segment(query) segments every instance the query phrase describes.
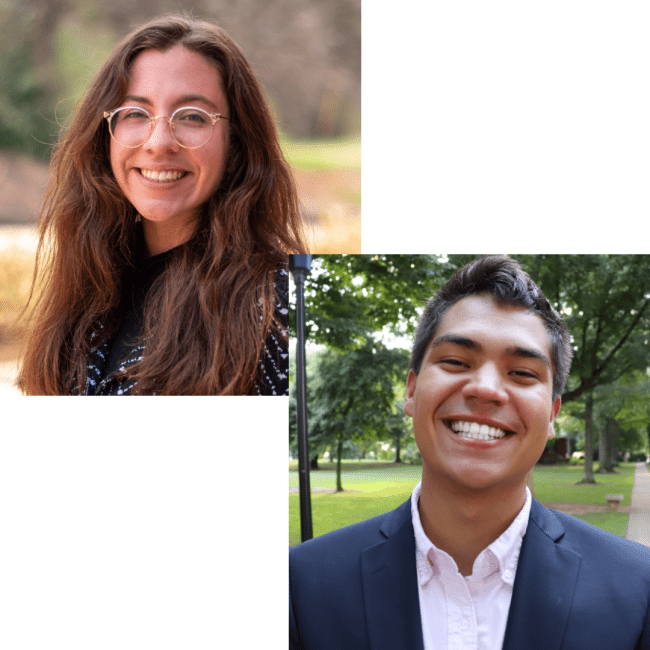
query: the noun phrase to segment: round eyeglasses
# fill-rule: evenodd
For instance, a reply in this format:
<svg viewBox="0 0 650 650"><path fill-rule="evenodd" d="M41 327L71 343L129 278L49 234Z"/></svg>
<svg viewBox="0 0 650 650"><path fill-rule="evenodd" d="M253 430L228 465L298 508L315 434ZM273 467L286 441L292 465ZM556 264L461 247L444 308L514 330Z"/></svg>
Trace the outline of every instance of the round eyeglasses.
<svg viewBox="0 0 650 650"><path fill-rule="evenodd" d="M108 123L110 132L115 141L127 148L135 148L144 144L152 134L154 122L161 117L168 121L171 135L175 142L183 148L192 149L200 147L208 142L212 134L214 126L219 119L229 119L217 113L211 114L199 108L193 107L183 107L175 111L169 119L163 116L152 116L147 110L140 107L127 107L119 108L109 112L104 112L104 117Z"/></svg>

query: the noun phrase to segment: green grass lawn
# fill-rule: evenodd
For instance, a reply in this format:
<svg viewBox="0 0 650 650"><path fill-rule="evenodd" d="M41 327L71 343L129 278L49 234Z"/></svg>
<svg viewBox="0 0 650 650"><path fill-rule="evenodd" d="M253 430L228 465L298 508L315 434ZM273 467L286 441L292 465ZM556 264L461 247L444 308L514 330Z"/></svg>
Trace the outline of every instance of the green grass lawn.
<svg viewBox="0 0 650 650"><path fill-rule="evenodd" d="M615 493L624 495L621 506L629 506L634 479L635 467L633 463L623 463L617 469L616 474L595 474L596 485L582 484L576 485L583 477L583 466L536 466L534 470L534 486L536 498L542 502L563 502L605 504L607 494ZM599 468L596 463L595 469Z"/></svg>
<svg viewBox="0 0 650 650"><path fill-rule="evenodd" d="M312 493L312 516L314 536L381 514L396 507L409 497L415 484L420 480L421 466L397 465L390 463L349 462L343 462L342 483L345 491L341 493ZM616 474L596 475L597 485L575 485L582 478L583 468L578 466L537 466L534 471L534 486L536 498L543 503L564 502L606 504L606 494L615 493L624 495L623 506L630 505L634 474L634 464L628 463L619 467ZM591 524L621 536L625 536L628 514L623 512L584 513L577 516ZM310 488L335 489L335 473L333 464L321 463L322 470L310 472ZM300 541L299 494L289 494L290 545L297 545ZM297 462L290 463L289 482L290 487L298 487Z"/></svg>
<svg viewBox="0 0 650 650"><path fill-rule="evenodd" d="M284 155L291 166L309 170L338 169L360 169L361 163L361 146L360 137L340 139L316 140L294 140L281 136L281 144Z"/></svg>
<svg viewBox="0 0 650 650"><path fill-rule="evenodd" d="M543 503L560 502L606 504L606 494L623 494L622 506L630 506L635 467L633 463L624 463L618 467L615 474L595 474L597 485L582 484L576 485L583 477L583 466L537 466L534 472L534 486L536 498ZM628 512L593 512L573 515L597 527L623 537L627 530Z"/></svg>

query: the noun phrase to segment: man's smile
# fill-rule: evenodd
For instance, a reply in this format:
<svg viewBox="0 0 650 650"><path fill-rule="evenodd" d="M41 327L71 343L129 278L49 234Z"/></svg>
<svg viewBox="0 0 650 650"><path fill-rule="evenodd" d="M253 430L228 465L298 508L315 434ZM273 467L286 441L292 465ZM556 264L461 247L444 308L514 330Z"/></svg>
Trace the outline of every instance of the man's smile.
<svg viewBox="0 0 650 650"><path fill-rule="evenodd" d="M456 420L444 422L453 432L464 438L486 441L500 439L512 434L514 432L475 422Z"/></svg>

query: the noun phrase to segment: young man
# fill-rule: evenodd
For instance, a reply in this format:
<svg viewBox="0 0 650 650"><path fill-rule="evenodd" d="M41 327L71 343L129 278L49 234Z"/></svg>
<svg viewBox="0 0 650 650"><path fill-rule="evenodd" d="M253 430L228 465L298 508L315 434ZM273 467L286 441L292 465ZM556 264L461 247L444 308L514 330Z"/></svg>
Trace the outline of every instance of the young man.
<svg viewBox="0 0 650 650"><path fill-rule="evenodd" d="M520 650L623 650L650 649L650 549L604 532L567 515L546 509L531 497L525 481L552 435L572 355L568 330L539 289L513 259L499 256L480 259L460 270L429 303L418 325L407 383L404 411L411 417L423 464L422 479L407 502L392 512L306 542L290 551L290 647L294 650L433 650L458 648Z"/></svg>

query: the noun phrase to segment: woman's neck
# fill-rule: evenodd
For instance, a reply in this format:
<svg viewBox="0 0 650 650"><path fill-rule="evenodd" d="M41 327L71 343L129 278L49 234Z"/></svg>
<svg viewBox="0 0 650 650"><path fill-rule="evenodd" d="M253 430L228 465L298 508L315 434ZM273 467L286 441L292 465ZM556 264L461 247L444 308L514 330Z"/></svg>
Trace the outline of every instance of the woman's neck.
<svg viewBox="0 0 650 650"><path fill-rule="evenodd" d="M163 222L153 221L142 217L142 222L145 247L145 257L151 257L163 253L184 243L190 239L194 225L194 220L189 222L178 219L173 219Z"/></svg>

